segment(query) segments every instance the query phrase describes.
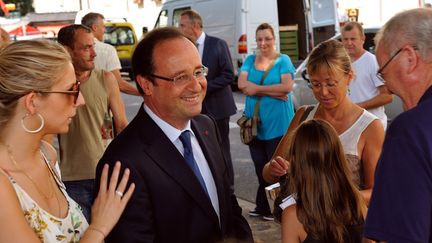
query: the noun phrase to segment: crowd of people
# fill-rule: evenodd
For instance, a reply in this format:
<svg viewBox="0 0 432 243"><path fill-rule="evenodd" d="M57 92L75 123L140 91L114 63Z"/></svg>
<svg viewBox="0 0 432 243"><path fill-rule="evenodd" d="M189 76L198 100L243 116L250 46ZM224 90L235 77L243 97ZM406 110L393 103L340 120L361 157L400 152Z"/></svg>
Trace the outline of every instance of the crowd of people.
<svg viewBox="0 0 432 243"><path fill-rule="evenodd" d="M148 33L138 44L132 58L136 89L119 77L118 57L112 57L112 50L100 43L104 15L92 12L83 18L83 23L63 27L58 33L58 43L50 40L32 40L9 42L2 30L0 46L0 188L0 242L254 242L252 231L242 213L234 191L234 174L229 141L229 118L237 112L230 86L235 76L227 42L204 33L202 17L195 10L186 10L180 15L179 28L170 27L158 28ZM342 41L330 40L318 44L309 54L307 64L307 81L318 103L294 110L292 95L294 68L289 56L277 52L275 34L271 25L262 22L256 29L257 52L246 58L239 72L238 87L246 97L244 115L251 118L256 112L260 121L256 138L248 146L259 183L256 195L256 206L248 215L266 220L274 220L264 189L270 184L283 180L281 195L288 195L282 204L273 206L281 208L281 237L283 243L318 242L432 242L432 113L432 9L420 8L401 12L390 19L375 36L376 56L363 49L364 33L360 24L349 22L342 29ZM127 119L120 91L141 95L143 103L131 123ZM392 101L392 93L402 98L405 111L388 126L382 106ZM116 137L108 144L102 129L111 113ZM60 158L53 146L53 135L58 135Z"/></svg>

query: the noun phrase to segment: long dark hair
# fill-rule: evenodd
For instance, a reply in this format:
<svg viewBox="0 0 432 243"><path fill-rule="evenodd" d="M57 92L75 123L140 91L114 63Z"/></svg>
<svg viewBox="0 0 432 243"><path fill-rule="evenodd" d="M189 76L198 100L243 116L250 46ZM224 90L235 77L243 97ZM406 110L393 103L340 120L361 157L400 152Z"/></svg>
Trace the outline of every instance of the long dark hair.
<svg viewBox="0 0 432 243"><path fill-rule="evenodd" d="M303 225L308 235L315 239L323 240L326 242L343 242L347 235L349 226L358 225L364 223L363 212L365 204L356 186L351 179L351 173L348 166L341 143L335 130L330 124L322 120L310 120L303 123L295 130L290 139L286 159L290 161L289 190L295 194L297 215L298 219Z"/></svg>

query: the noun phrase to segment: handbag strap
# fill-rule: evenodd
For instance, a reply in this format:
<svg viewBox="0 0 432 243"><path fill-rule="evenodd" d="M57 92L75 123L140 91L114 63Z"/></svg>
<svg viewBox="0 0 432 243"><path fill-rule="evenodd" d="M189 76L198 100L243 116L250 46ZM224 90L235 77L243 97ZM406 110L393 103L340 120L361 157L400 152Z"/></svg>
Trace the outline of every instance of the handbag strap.
<svg viewBox="0 0 432 243"><path fill-rule="evenodd" d="M279 58L280 54L278 54L278 55L271 63L267 68L264 73L261 79L260 84L261 85L263 85L264 81L272 67L273 67L277 59ZM259 107L261 96L259 96L258 99L257 103L255 104L253 116L257 116L258 114Z"/></svg>
<svg viewBox="0 0 432 243"><path fill-rule="evenodd" d="M299 121L299 124L306 120L307 117L314 108L316 106L312 105L308 105L308 107L307 105Z"/></svg>

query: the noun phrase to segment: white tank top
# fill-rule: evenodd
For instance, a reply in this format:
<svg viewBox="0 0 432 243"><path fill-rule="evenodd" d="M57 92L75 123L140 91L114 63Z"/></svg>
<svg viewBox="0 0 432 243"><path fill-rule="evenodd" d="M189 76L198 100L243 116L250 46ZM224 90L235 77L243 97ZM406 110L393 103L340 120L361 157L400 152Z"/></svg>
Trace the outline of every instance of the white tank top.
<svg viewBox="0 0 432 243"><path fill-rule="evenodd" d="M357 147L360 137L363 132L374 120L378 119L376 116L364 109L363 112L359 118L346 130L341 134L339 134L339 137L348 161L350 169L353 174L353 178L356 184L359 185L361 190L364 186L364 178L363 171L361 165L361 159L359 156ZM318 108L319 104L315 105L306 118L305 121L313 119Z"/></svg>

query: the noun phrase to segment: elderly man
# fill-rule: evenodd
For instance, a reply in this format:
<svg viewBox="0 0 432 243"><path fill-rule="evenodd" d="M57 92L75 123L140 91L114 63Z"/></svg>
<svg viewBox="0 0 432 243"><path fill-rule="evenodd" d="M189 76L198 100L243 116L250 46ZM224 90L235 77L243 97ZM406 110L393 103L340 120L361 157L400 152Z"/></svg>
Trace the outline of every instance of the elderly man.
<svg viewBox="0 0 432 243"><path fill-rule="evenodd" d="M373 240L399 243L410 242L432 242L432 107L432 9L423 8L410 10L397 14L385 24L376 37L377 49L376 53L380 68L376 74L384 79L389 90L401 98L406 111L399 115L388 128L380 160L379 160L375 176L375 184L365 226L365 236Z"/></svg>
<svg viewBox="0 0 432 243"><path fill-rule="evenodd" d="M227 161L222 152L221 140L217 133L216 122L207 116L200 114L207 86L206 75L208 70L202 63L194 43L188 39L176 28L161 28L151 31L138 45L131 60L139 90L143 95L145 102L129 126L111 143L98 165L97 178L100 178L104 162L113 165L117 160L121 160L123 165L131 170L130 181L136 183L136 190L119 222L107 238L105 242L157 242L164 243L179 242L192 243L215 242L253 242L250 227L242 216L237 200L231 189Z"/></svg>

